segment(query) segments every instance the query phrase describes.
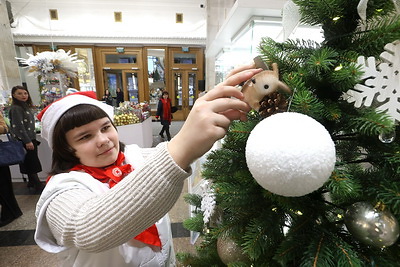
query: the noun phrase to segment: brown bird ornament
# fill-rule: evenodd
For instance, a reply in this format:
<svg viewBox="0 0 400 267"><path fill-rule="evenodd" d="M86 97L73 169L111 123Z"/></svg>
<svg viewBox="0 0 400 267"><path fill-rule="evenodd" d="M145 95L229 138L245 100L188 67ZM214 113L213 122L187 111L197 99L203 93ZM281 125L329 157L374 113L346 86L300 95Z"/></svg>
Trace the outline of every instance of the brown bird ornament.
<svg viewBox="0 0 400 267"><path fill-rule="evenodd" d="M261 105L260 103L264 97L275 93L281 91L290 94L292 93L291 89L284 83L279 80L279 72L277 63L272 63L272 70L265 70L255 75L250 79L244 83L241 90L244 96L244 101L250 105L254 110L259 111Z"/></svg>

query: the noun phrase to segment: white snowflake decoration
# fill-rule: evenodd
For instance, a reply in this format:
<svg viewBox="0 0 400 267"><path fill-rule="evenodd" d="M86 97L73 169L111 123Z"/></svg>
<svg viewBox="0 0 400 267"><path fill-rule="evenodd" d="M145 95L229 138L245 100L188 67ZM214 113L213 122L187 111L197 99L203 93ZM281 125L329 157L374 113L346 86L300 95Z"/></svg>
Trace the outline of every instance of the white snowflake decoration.
<svg viewBox="0 0 400 267"><path fill-rule="evenodd" d="M361 65L364 72L362 79L365 79L364 84L356 84L354 88L346 92L347 101L350 103L354 102L354 106L358 108L362 106L369 107L373 104L377 104L377 110L386 111L395 120L400 121L400 41L395 41L384 46L386 51L381 54L380 57L382 61L379 65L376 65L376 61L374 57L369 57L366 61L364 56L358 57L357 62Z"/></svg>
<svg viewBox="0 0 400 267"><path fill-rule="evenodd" d="M201 185L202 193L202 197L201 206L200 208L203 213L203 218L204 224L208 223L209 222L211 217L214 213L216 205L215 194L212 188L211 187L211 183L208 181L204 181Z"/></svg>

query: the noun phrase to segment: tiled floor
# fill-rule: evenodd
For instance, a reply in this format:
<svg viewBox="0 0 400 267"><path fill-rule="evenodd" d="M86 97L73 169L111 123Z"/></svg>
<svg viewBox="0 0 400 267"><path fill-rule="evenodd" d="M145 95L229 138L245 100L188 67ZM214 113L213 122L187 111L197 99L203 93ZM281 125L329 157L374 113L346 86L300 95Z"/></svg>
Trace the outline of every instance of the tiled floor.
<svg viewBox="0 0 400 267"><path fill-rule="evenodd" d="M21 180L20 182L14 182L14 189L18 203L23 212L22 216L9 224L0 228L0 267L36 267L59 266L56 256L40 249L35 243L33 239L35 224L35 218L34 214L35 206L39 196L33 192L29 191L25 183ZM173 208L169 213L171 219L175 250L177 252L193 252L194 248L190 243L190 234L182 225L182 221L189 217L189 207L183 200L183 195L187 193L187 186L185 186L180 198ZM161 127L159 122L153 122L153 146L162 141L158 135ZM183 122L172 122L171 129L171 135L174 136L179 130Z"/></svg>

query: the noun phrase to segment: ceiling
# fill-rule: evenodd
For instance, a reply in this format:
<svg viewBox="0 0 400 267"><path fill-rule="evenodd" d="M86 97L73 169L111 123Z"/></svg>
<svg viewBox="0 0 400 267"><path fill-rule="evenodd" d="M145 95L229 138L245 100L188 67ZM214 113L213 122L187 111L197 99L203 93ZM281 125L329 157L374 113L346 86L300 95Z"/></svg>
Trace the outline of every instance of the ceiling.
<svg viewBox="0 0 400 267"><path fill-rule="evenodd" d="M11 5L12 14L14 21L11 25L15 43L24 43L31 42L35 43L48 42L49 38L56 42L67 42L72 40L76 42L87 43L119 43L123 44L134 43L160 44L171 43L190 45L205 45L207 32L205 0L148 0L144 1L120 0L71 0L67 1L53 0L8 0ZM50 9L57 10L59 20L51 20L49 14ZM122 22L116 22L114 18L114 12L122 12ZM184 23L177 23L176 14L182 14Z"/></svg>

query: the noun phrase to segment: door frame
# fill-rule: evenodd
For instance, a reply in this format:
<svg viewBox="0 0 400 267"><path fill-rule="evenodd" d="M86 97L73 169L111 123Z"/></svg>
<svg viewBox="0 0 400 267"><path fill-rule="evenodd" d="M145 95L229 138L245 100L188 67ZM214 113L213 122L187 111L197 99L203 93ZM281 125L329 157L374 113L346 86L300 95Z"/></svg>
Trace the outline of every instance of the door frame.
<svg viewBox="0 0 400 267"><path fill-rule="evenodd" d="M198 88L199 74L199 70L187 69L178 69L174 68L171 72L171 82L170 86L171 90L171 94L170 92L172 102L172 106L178 106L178 103L176 103L175 79L175 73L182 73L182 88L189 88L189 73L196 73L196 80L194 83L194 103L198 97L199 92ZM182 90L182 109L179 109L173 114L174 120L185 120L190 112L191 108L189 105L189 97L188 90Z"/></svg>

